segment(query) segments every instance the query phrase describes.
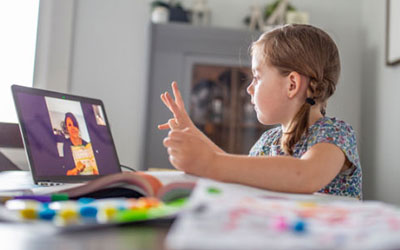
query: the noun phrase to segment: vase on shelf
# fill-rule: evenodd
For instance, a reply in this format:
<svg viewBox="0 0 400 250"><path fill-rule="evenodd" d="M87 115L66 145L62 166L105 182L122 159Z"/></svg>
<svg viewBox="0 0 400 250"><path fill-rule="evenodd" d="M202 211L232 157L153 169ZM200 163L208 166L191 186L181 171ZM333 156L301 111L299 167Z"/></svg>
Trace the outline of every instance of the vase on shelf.
<svg viewBox="0 0 400 250"><path fill-rule="evenodd" d="M151 21L154 23L167 23L169 20L169 9L165 7L161 6L154 7L151 14Z"/></svg>
<svg viewBox="0 0 400 250"><path fill-rule="evenodd" d="M211 22L211 11L207 4L207 1L205 0L196 0L192 9L192 24L194 25L205 26L209 26Z"/></svg>

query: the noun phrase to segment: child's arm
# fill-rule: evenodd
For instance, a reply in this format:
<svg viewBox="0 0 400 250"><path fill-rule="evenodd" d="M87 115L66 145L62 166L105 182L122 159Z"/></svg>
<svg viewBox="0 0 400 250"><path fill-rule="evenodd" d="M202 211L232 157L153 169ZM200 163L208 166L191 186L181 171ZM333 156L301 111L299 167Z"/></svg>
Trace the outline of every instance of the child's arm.
<svg viewBox="0 0 400 250"><path fill-rule="evenodd" d="M224 153L224 151L220 148L203 133L196 127L190 118L185 109L183 100L176 82L173 82L171 85L175 98L175 102L168 92L161 94L161 99L168 109L173 113L174 117L167 122L158 126L159 130L170 129L182 129L189 128L196 134L204 140L213 150L217 152Z"/></svg>
<svg viewBox="0 0 400 250"><path fill-rule="evenodd" d="M268 157L264 156L254 157L215 152L199 137L189 129L183 130L174 130L170 132L169 137L164 139L164 144L168 149L171 163L177 168L191 174L197 175L228 182L233 182L276 191L299 193L312 193L318 191L326 185L340 172L345 160L345 156L341 149L332 144L326 143L320 143L315 145L304 154L300 159L288 156L282 156Z"/></svg>

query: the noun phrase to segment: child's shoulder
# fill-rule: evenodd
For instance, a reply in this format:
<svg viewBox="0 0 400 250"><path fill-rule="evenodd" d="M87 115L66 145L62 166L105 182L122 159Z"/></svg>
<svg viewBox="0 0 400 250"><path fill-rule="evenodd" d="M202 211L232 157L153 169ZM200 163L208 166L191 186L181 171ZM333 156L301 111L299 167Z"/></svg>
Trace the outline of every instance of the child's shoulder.
<svg viewBox="0 0 400 250"><path fill-rule="evenodd" d="M324 117L320 119L309 128L308 135L304 138L307 142L307 145L310 146L322 142L329 142L337 145L342 148L353 148L357 145L355 132L350 124L342 120L338 119L334 117Z"/></svg>

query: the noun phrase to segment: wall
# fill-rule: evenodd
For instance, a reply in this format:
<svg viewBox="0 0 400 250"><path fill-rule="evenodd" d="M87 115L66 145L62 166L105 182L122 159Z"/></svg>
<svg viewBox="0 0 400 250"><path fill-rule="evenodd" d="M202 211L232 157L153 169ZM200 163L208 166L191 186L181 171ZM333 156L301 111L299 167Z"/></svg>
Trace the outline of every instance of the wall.
<svg viewBox="0 0 400 250"><path fill-rule="evenodd" d="M73 93L101 98L104 102L111 125L112 131L121 163L138 169L142 145L145 118L144 107L147 90L146 82L147 72L147 52L149 17L148 3L144 1L134 1L118 0L114 1L102 0L76 1L75 24L75 30L72 55L72 62L70 90Z"/></svg>
<svg viewBox="0 0 400 250"><path fill-rule="evenodd" d="M74 1L63 1L41 0L39 8L39 14L36 49L34 74L33 81L33 85L39 88L50 89L63 92L68 91L70 79L71 54L74 23Z"/></svg>
<svg viewBox="0 0 400 250"><path fill-rule="evenodd" d="M398 132L398 124L400 124L400 100L397 95L400 91L400 65L394 66L385 66L385 40L386 2L382 1L366 0L362 7L362 30L361 45L364 52L360 61L362 65L362 85L360 89L362 93L362 104L361 121L363 125L361 131L362 135L363 167L369 170L369 174L374 176L374 182L372 183L373 197L380 200L400 205L400 196L396 190L400 190L400 183L398 179L400 175L399 161L398 156L400 136Z"/></svg>

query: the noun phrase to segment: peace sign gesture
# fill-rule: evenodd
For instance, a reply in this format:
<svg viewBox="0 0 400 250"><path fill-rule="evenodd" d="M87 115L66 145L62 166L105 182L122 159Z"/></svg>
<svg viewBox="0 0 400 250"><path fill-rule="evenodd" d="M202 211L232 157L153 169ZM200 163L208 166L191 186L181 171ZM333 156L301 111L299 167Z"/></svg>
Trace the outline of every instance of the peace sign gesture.
<svg viewBox="0 0 400 250"><path fill-rule="evenodd" d="M206 142L208 146L212 149L217 152L225 152L216 145L203 133L197 128L190 118L188 114L185 109L183 100L176 81L171 84L175 100L172 98L168 92L161 94L161 99L163 102L173 114L174 118L172 118L166 123L158 125L158 129L163 130L167 129L176 130L183 130L185 129L191 131L191 134L197 136Z"/></svg>
<svg viewBox="0 0 400 250"><path fill-rule="evenodd" d="M166 123L157 126L160 130L171 129L196 128L185 109L183 100L177 84L174 80L171 85L175 99L175 101L168 92L161 94L161 99L163 102L173 114L174 118L172 118Z"/></svg>

